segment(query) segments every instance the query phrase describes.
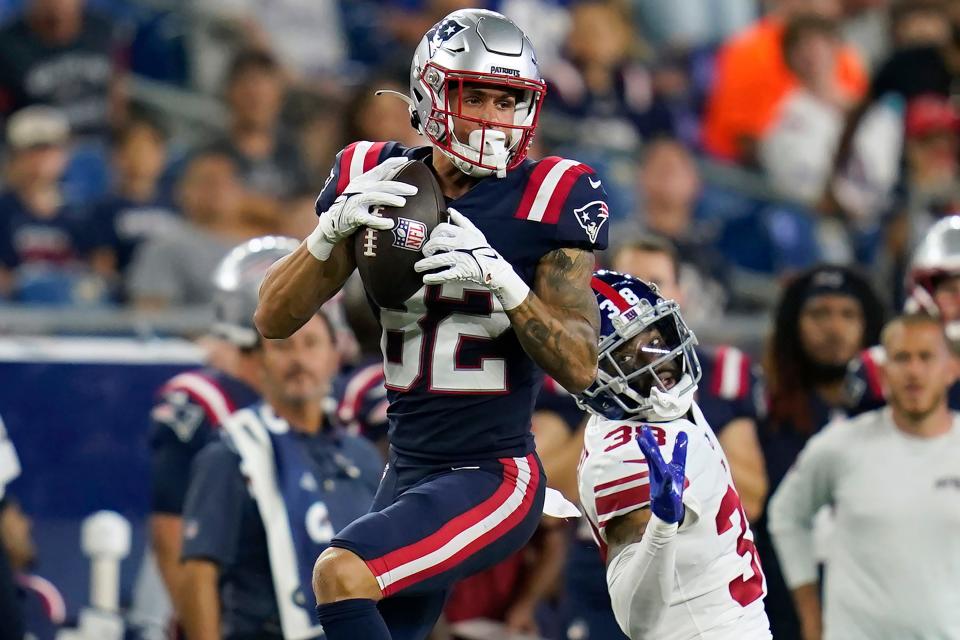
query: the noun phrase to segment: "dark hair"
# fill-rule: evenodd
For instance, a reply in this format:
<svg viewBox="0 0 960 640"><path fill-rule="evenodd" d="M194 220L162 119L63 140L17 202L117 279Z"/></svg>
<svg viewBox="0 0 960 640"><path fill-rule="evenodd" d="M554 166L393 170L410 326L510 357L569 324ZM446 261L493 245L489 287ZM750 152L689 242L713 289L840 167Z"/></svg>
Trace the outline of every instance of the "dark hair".
<svg viewBox="0 0 960 640"><path fill-rule="evenodd" d="M785 28L781 48L783 58L786 66L794 70L790 62L790 55L794 48L807 36L813 34L826 36L832 38L838 38L837 24L832 20L825 17L813 14L803 14L790 19Z"/></svg>
<svg viewBox="0 0 960 640"><path fill-rule="evenodd" d="M226 86L228 87L235 83L242 75L252 71L259 71L269 73L278 73L282 70L276 59L268 52L258 49L246 49L237 53L230 63L226 77Z"/></svg>
<svg viewBox="0 0 960 640"><path fill-rule="evenodd" d="M346 139L350 141L363 140L367 134L360 130L360 117L374 100L396 100L396 96L376 96L376 90L387 85L396 85L400 87L400 92L404 94L404 83L401 78L388 75L374 77L363 84L351 93L343 108L345 116L345 129Z"/></svg>
<svg viewBox="0 0 960 640"><path fill-rule="evenodd" d="M679 282L681 270L681 262L679 253L675 245L668 239L662 236L654 234L644 234L646 235L629 237L615 244L610 261L612 267L620 255L627 251L636 251L666 255L669 259L674 272L674 280Z"/></svg>
<svg viewBox="0 0 960 640"><path fill-rule="evenodd" d="M933 325L938 327L945 343L949 350L951 347L949 339L947 338L941 318L922 311L914 313L904 313L893 318L884 325L881 331L880 338L880 342L885 347L890 332L893 327L897 325L901 325L907 327L922 325Z"/></svg>
<svg viewBox="0 0 960 640"><path fill-rule="evenodd" d="M818 265L798 275L786 286L774 313L774 326L764 356L764 367L769 393L769 418L771 427L775 429L782 424L792 424L801 434L811 434L816 428L809 407L809 393L816 382L815 365L803 348L799 333L799 321L804 304L810 297L811 288L815 287L818 275L833 271L844 278L844 289L838 293L851 296L860 302L864 324L861 349L877 344L885 315L884 307L867 279L857 271L844 266Z"/></svg>
<svg viewBox="0 0 960 640"><path fill-rule="evenodd" d="M119 147L126 143L134 132L143 128L149 129L160 143L165 143L168 138L168 134L159 117L154 111L146 107L138 105L132 105L126 119L121 126L115 128L111 131L110 142L114 148Z"/></svg>

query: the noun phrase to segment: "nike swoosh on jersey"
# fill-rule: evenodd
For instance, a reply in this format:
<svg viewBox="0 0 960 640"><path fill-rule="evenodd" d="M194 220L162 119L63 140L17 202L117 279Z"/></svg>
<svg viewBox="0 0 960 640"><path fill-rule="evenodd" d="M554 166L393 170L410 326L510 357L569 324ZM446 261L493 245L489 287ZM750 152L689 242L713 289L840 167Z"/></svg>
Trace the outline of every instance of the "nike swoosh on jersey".
<svg viewBox="0 0 960 640"><path fill-rule="evenodd" d="M588 180L592 188L595 189L599 188L601 186L601 182L600 180L596 180L596 181L593 179L588 177Z"/></svg>

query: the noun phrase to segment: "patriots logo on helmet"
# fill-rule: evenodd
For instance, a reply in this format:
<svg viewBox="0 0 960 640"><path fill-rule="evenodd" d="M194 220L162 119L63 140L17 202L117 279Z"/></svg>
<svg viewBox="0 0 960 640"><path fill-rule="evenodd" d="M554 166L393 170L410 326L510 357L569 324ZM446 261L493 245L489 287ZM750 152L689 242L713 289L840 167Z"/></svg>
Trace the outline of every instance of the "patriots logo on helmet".
<svg viewBox="0 0 960 640"><path fill-rule="evenodd" d="M412 251L420 251L427 237L427 232L426 225L422 222L401 217L397 219L397 224L393 230L394 238L393 246Z"/></svg>
<svg viewBox="0 0 960 640"><path fill-rule="evenodd" d="M426 35L430 44L432 49L436 49L440 47L448 40L463 30L468 28L453 19L445 19L434 26Z"/></svg>
<svg viewBox="0 0 960 640"><path fill-rule="evenodd" d="M580 208L573 210L578 222L584 230L591 242L595 242L603 225L607 220L609 216L609 212L607 204L599 200L591 202Z"/></svg>

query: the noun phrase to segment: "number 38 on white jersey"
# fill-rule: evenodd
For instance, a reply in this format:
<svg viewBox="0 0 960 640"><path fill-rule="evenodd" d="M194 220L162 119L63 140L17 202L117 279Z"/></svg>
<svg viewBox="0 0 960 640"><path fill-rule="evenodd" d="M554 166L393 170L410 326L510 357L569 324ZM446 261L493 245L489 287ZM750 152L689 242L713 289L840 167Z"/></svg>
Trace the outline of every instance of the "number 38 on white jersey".
<svg viewBox="0 0 960 640"><path fill-rule="evenodd" d="M754 639L771 637L763 605L766 585L747 520L732 481L725 455L698 407L693 406L694 422L682 419L666 423L648 423L607 420L594 416L588 424L578 474L581 505L591 524L602 555L606 556L606 526L617 517L649 505L649 483L646 461L634 438L645 423L656 438L664 459L670 461L677 435L684 430L689 439L686 462L686 487L683 498L687 515L677 534L675 583L669 606L661 621L656 637L664 640L695 639Z"/></svg>

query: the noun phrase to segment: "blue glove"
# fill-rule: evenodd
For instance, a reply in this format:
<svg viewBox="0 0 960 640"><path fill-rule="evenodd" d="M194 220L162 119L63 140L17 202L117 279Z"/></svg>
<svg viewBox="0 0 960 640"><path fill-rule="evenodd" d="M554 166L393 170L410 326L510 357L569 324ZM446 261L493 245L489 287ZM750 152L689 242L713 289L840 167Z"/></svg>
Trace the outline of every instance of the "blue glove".
<svg viewBox="0 0 960 640"><path fill-rule="evenodd" d="M677 437L673 451L672 460L669 464L664 461L654 436L649 428L644 426L636 439L641 450L648 464L651 504L651 512L661 520L668 523L681 523L684 515L684 507L682 502L685 480L685 467L688 438L686 432L680 432Z"/></svg>

